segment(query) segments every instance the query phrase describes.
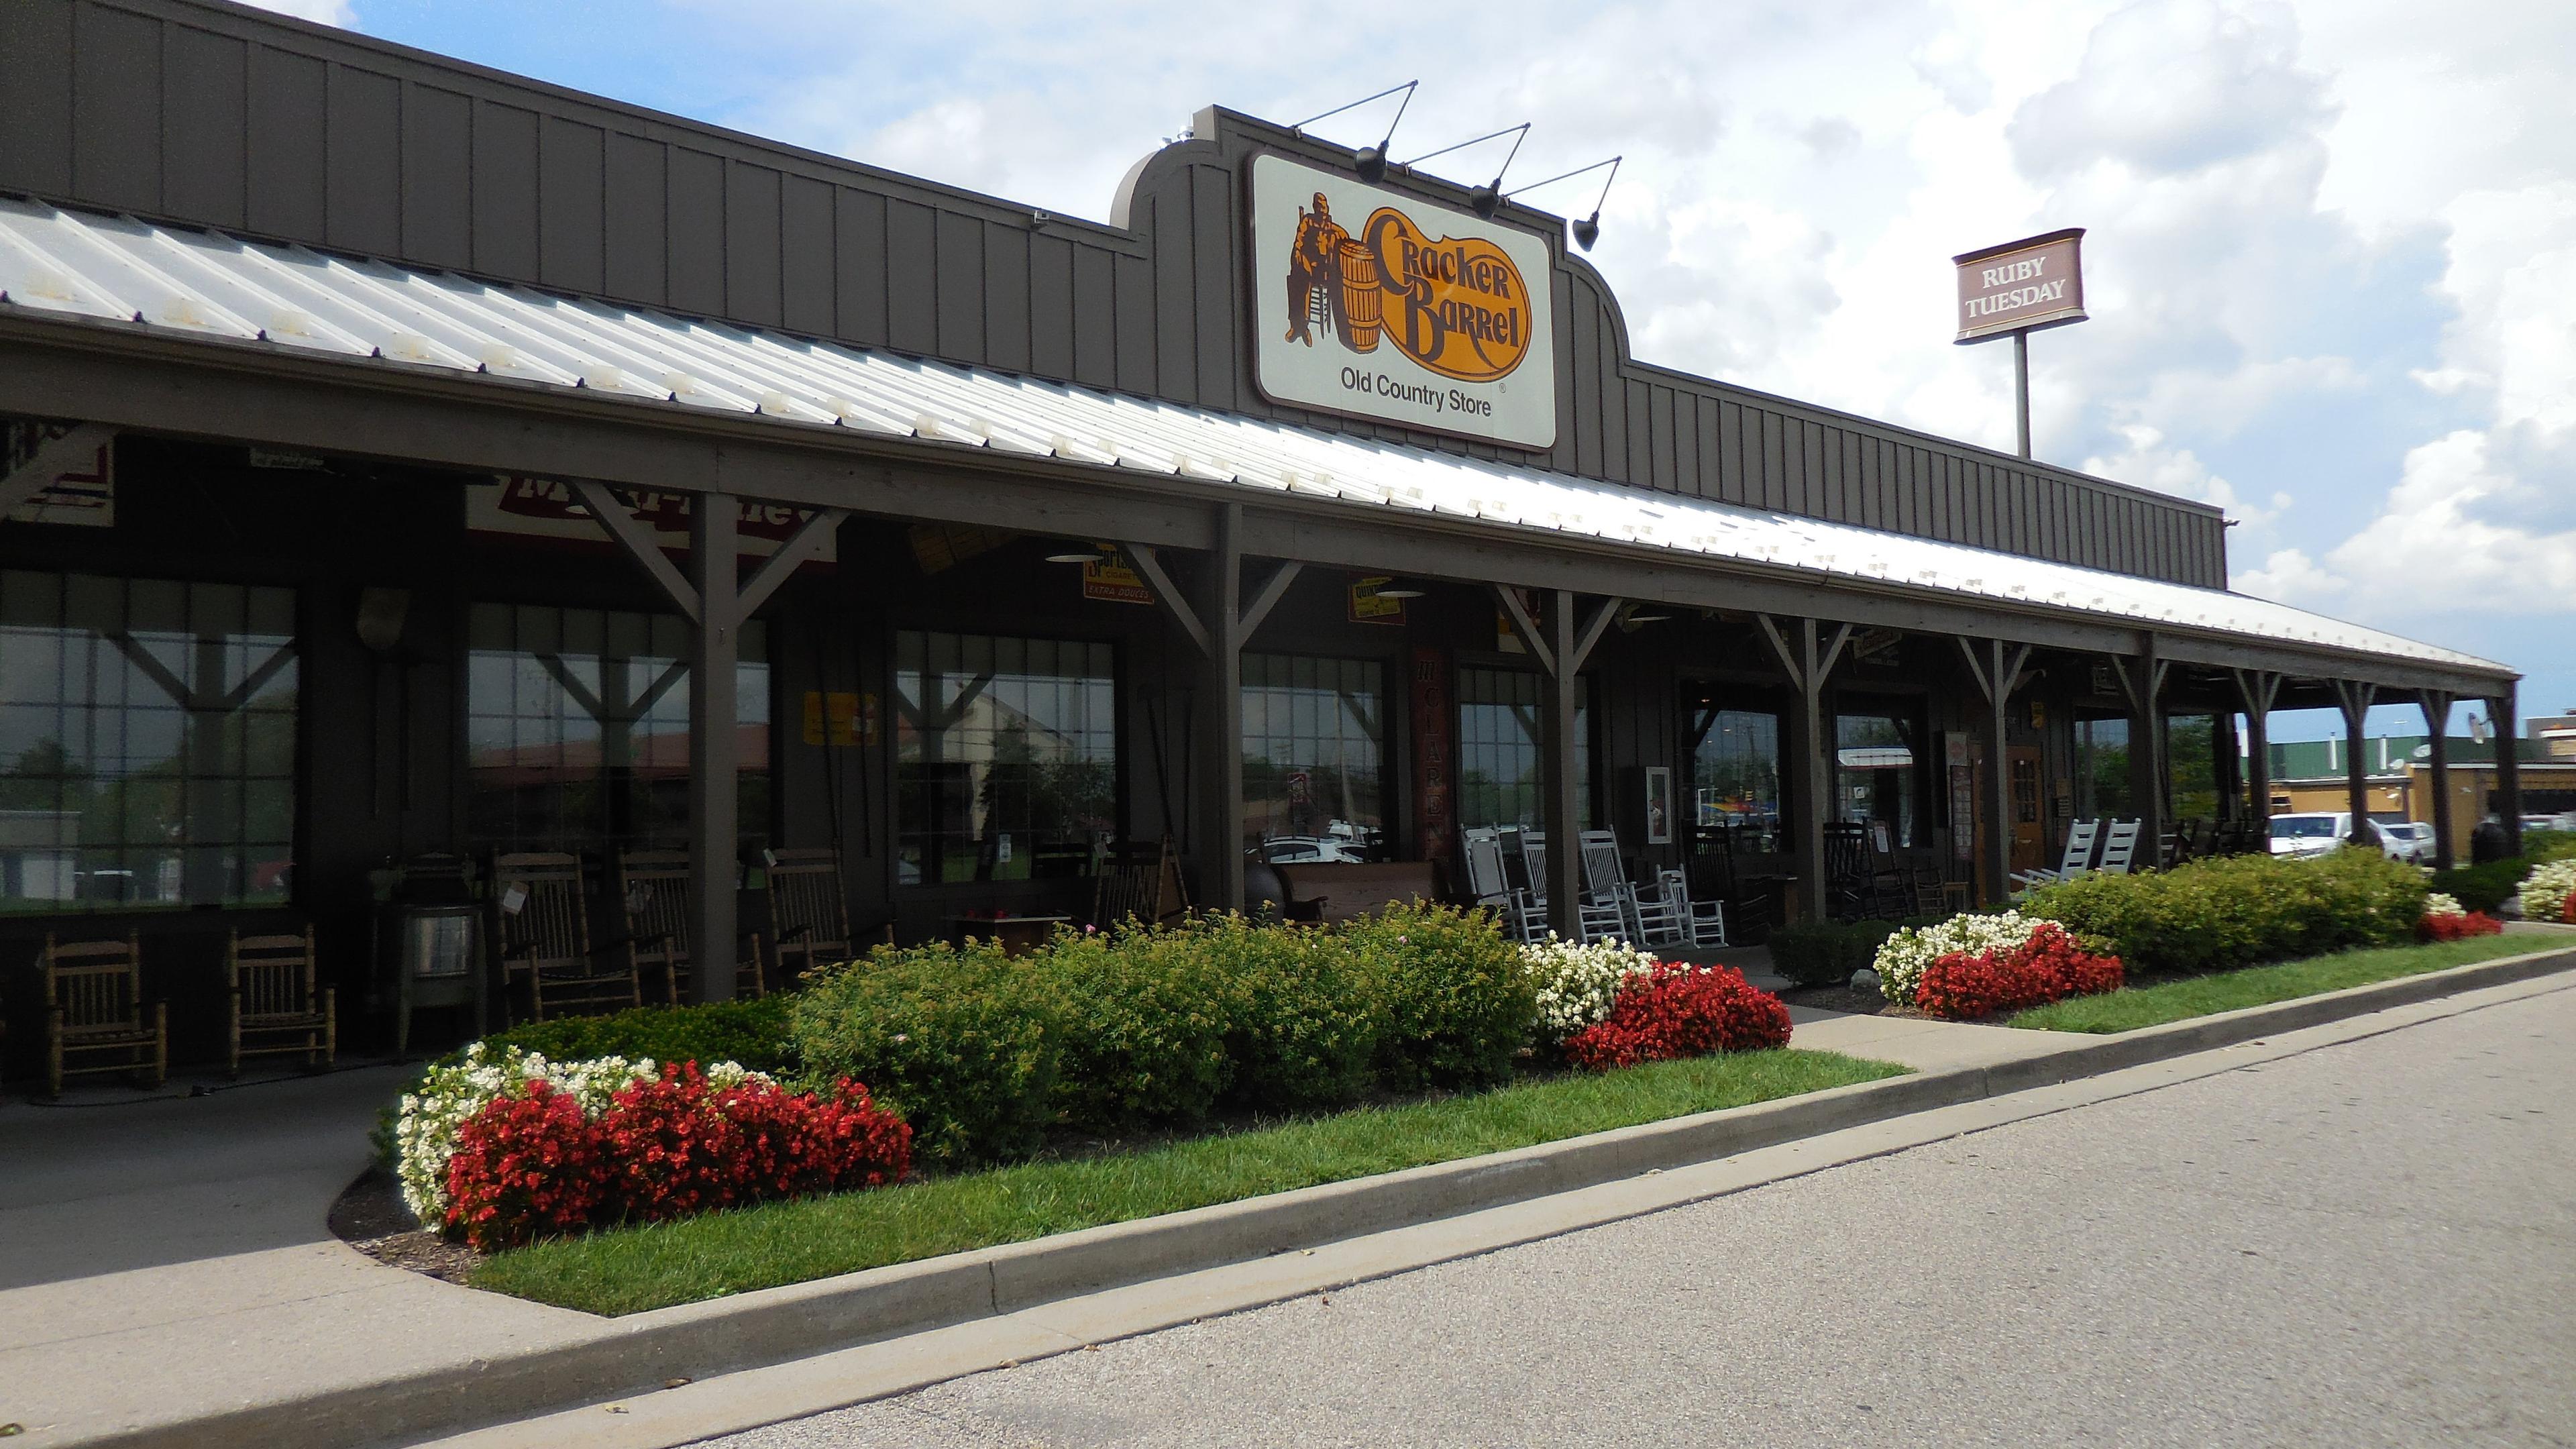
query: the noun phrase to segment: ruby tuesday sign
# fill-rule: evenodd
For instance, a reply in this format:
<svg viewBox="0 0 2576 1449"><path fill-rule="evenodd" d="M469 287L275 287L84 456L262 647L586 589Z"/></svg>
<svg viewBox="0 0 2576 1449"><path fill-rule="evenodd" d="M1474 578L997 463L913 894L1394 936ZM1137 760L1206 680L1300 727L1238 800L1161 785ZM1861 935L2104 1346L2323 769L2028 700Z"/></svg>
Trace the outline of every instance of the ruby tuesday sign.
<svg viewBox="0 0 2576 1449"><path fill-rule="evenodd" d="M1549 252L1544 242L1526 233L1275 156L1254 159L1252 231L1258 384L1281 402L1535 448L1552 446L1556 432Z"/></svg>
<svg viewBox="0 0 2576 1449"><path fill-rule="evenodd" d="M2085 320L2081 272L2081 228L2074 228L1956 255L1959 315L1956 341L1965 343L2004 333L2038 330Z"/></svg>

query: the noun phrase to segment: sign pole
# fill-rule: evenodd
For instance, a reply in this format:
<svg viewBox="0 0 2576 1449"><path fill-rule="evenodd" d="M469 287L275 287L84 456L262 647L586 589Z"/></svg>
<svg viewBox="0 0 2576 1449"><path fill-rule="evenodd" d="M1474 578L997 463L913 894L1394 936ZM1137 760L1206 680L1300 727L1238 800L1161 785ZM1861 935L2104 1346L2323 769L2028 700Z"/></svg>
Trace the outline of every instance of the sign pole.
<svg viewBox="0 0 2576 1449"><path fill-rule="evenodd" d="M2013 342L2016 428L2019 457L2033 458L2028 346L2030 332L2085 321L2081 260L2082 228L2070 228L1957 255L1958 329L1953 342L1965 345L2010 337Z"/></svg>
<svg viewBox="0 0 2576 1449"><path fill-rule="evenodd" d="M2026 459L2032 458L2031 422L2029 389L2028 330L2016 330L2013 335L2016 391L2018 447L2020 456Z"/></svg>

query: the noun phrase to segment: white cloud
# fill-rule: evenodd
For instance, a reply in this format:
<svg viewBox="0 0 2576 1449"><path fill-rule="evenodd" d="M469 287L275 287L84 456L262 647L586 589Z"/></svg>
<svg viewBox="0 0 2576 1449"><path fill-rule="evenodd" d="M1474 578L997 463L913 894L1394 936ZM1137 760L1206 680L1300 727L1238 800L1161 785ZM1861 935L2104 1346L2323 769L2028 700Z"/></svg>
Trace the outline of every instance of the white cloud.
<svg viewBox="0 0 2576 1449"><path fill-rule="evenodd" d="M2217 475L2189 448L2170 447L2159 429L2136 422L2117 429L2127 446L2116 455L2090 457L2080 465L2082 471L2222 507L2230 518L2249 524L2268 523L2293 503L2291 494L2276 489L2265 503L2248 502L2227 478Z"/></svg>
<svg viewBox="0 0 2576 1449"><path fill-rule="evenodd" d="M2239 572L2232 584L2238 591L2287 604L2312 607L2338 598L2349 588L2349 581L2317 565L2304 551L2294 548L2274 551L2260 569Z"/></svg>
<svg viewBox="0 0 2576 1449"><path fill-rule="evenodd" d="M278 13L318 23L347 28L354 26L354 17L350 0L244 0L248 4Z"/></svg>
<svg viewBox="0 0 2576 1449"><path fill-rule="evenodd" d="M2496 504L2512 504L2524 487L2513 471L2497 467L2487 433L2463 429L2408 452L2401 479L2380 515L2329 555L2335 568L2350 578L2375 580L2401 592L2412 609L2426 613L2512 611L2528 614L2576 614L2576 526L2548 532L2496 522L2492 516Z"/></svg>

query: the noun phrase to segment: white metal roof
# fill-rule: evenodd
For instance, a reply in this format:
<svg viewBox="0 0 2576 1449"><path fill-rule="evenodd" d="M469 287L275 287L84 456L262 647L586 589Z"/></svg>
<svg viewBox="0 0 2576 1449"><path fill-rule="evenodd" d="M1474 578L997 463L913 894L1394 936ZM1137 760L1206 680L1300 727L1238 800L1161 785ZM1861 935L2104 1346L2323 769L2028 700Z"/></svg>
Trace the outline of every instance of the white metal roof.
<svg viewBox="0 0 2576 1449"><path fill-rule="evenodd" d="M1782 513L1641 490L1035 380L468 279L462 276L0 199L0 305L370 363L380 359L699 408L1155 472L1202 483L1214 497L1234 488L1331 500L1358 510L1406 510L1471 518L1502 530L1568 533L1663 548L1682 555L1792 567L1831 576L2067 611L2127 627L2182 626L2505 673L2502 664L2259 599Z"/></svg>

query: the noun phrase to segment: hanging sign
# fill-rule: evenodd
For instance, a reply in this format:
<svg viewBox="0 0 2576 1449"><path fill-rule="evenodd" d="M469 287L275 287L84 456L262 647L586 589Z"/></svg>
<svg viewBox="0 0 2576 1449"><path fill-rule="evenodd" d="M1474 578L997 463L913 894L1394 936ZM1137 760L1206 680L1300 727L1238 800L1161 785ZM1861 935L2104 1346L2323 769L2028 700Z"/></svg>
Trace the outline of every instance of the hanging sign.
<svg viewBox="0 0 2576 1449"><path fill-rule="evenodd" d="M1406 622L1405 601L1400 598L1385 598L1377 590L1395 582L1390 575L1357 579L1350 584L1348 592L1348 618L1350 622L1401 626Z"/></svg>
<svg viewBox="0 0 2576 1449"><path fill-rule="evenodd" d="M1254 159L1251 226L1257 382L1275 401L1537 449L1553 446L1557 432L1550 252L1546 241L1527 233L1269 154Z"/></svg>
<svg viewBox="0 0 2576 1449"><path fill-rule="evenodd" d="M4 515L8 521L112 527L115 520L115 493L112 469L113 443L102 442L91 456L56 473L27 500ZM0 478L11 474L46 444L71 432L71 424L27 422L10 424L0 436Z"/></svg>
<svg viewBox="0 0 2576 1449"><path fill-rule="evenodd" d="M2081 266L2082 228L2071 228L1957 255L1958 329L1954 342L1970 343L1994 336L2072 324L2085 320Z"/></svg>
<svg viewBox="0 0 2576 1449"><path fill-rule="evenodd" d="M1128 558L1123 549L1103 544L1098 555L1082 564L1082 595L1085 599L1152 606L1157 601L1150 587Z"/></svg>
<svg viewBox="0 0 2576 1449"><path fill-rule="evenodd" d="M478 532L578 540L607 546L611 541L572 486L561 480L510 475L497 478L498 486L467 488L467 528ZM814 510L756 500L739 499L738 552L764 557L777 551L812 514ZM691 494L620 488L612 490L636 521L653 530L664 547L685 552L688 546ZM814 558L828 564L835 559L836 540L827 539Z"/></svg>

